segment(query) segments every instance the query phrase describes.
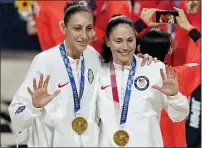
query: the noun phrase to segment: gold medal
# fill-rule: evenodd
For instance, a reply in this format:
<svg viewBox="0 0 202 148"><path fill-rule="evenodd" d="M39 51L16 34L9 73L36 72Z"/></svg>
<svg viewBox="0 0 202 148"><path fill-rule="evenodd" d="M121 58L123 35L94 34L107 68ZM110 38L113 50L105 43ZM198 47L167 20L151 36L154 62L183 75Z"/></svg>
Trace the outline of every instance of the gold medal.
<svg viewBox="0 0 202 148"><path fill-rule="evenodd" d="M84 133L84 132L88 127L88 123L86 119L82 117L76 117L72 122L72 129L80 135Z"/></svg>
<svg viewBox="0 0 202 148"><path fill-rule="evenodd" d="M124 146L128 143L129 139L129 134L124 130L119 130L117 131L116 131L113 137L114 142L118 145L120 146Z"/></svg>

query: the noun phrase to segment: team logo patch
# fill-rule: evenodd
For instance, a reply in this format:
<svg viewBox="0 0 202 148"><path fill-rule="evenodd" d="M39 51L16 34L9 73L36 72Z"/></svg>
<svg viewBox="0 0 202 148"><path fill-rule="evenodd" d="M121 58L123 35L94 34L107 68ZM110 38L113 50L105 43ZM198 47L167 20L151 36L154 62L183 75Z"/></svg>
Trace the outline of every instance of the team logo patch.
<svg viewBox="0 0 202 148"><path fill-rule="evenodd" d="M94 79L94 75L92 70L90 69L88 69L88 80L90 84L92 83Z"/></svg>
<svg viewBox="0 0 202 148"><path fill-rule="evenodd" d="M141 91L142 91L146 90L149 86L149 79L147 77L143 76L140 76L136 78L134 82L135 88Z"/></svg>
<svg viewBox="0 0 202 148"><path fill-rule="evenodd" d="M26 107L27 106L21 106L16 110L15 114L18 114L24 111Z"/></svg>

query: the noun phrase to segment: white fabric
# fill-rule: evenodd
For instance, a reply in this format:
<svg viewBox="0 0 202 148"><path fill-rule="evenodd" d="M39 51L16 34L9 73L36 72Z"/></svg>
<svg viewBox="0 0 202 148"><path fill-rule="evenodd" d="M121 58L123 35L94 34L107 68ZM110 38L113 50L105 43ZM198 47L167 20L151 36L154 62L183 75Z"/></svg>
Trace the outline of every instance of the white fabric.
<svg viewBox="0 0 202 148"><path fill-rule="evenodd" d="M177 122L181 121L186 118L189 112L189 106L186 97L179 92L176 96L168 97L159 92L159 91L152 88L152 85L162 86L162 79L160 73L160 68L165 69L165 65L161 62L153 63L149 66L141 66L142 59L135 56L137 61L136 72L134 77L134 81L138 76L143 76L147 77L149 81L149 85L147 89L141 91L136 88L133 81L131 95L128 112L126 124L124 129L128 132L130 137L129 142L126 146L133 147L163 147L162 135L161 134L159 122L162 108L165 108L173 122ZM111 85L110 75L109 64L108 65L104 65L96 79L96 83L95 92L93 98L97 98L98 114L102 121L101 124L101 129L99 140L99 146L102 147L104 146L109 147L114 147L118 146L113 142L113 136L116 131L120 129L119 127L120 119L120 111L115 113L114 102L112 96L111 86L101 89L101 88L106 86ZM118 88L119 100L121 107L123 103L123 98L128 77L129 70L130 66L122 67L119 65L115 64L116 79Z"/></svg>
<svg viewBox="0 0 202 148"><path fill-rule="evenodd" d="M70 81L62 58L60 54L59 45L58 45L37 55L34 59L23 83L15 95L9 107L9 111L12 123L18 130L19 128L19 133L17 133L17 137L19 144L25 143L30 147L62 147L97 146L97 140L99 129L95 121L95 100L92 100L92 92L95 84L95 80L90 84L88 75L89 73L89 69L91 69L93 73L95 78L100 65L99 55L96 50L89 46L87 48L84 52L85 64L85 86L83 96L81 100L81 116L85 117L88 121L88 128L82 136L78 136L72 129L71 124L73 119L75 118L74 113L74 105L71 84L69 83L61 88L57 88L59 83L62 85ZM51 94L60 89L61 93L42 109L37 109L32 107L32 99L30 95L27 90L27 86L28 87L32 88L33 80L34 77L37 78L37 82L38 84L40 72L44 74L44 80L48 74L50 75L50 79L48 87L48 92ZM77 87L79 87L80 75L79 77L81 64L80 60L74 60L70 58L70 62L72 67ZM24 110L18 113L16 113L20 106L26 106Z"/></svg>

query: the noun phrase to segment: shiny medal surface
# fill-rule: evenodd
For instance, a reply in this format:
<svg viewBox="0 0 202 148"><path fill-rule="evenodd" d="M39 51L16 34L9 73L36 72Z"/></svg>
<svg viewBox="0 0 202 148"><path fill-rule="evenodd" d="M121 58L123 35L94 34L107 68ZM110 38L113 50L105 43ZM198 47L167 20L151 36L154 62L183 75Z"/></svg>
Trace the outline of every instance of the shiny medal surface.
<svg viewBox="0 0 202 148"><path fill-rule="evenodd" d="M113 136L113 139L115 143L119 146L124 146L128 143L129 139L129 134L124 130L119 130L115 132Z"/></svg>
<svg viewBox="0 0 202 148"><path fill-rule="evenodd" d="M76 117L72 122L72 129L77 133L80 135L84 133L88 127L88 123L86 119L82 117Z"/></svg>

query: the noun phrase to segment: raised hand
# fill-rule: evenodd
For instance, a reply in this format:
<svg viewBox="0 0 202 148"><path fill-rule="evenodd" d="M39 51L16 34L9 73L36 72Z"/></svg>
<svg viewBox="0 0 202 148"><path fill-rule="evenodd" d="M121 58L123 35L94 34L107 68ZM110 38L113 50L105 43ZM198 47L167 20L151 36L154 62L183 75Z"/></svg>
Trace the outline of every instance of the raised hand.
<svg viewBox="0 0 202 148"><path fill-rule="evenodd" d="M48 94L47 89L50 77L50 75L47 76L45 81L43 81L43 74L40 74L40 78L39 83L37 88L37 85L35 77L33 80L33 90L35 91L32 91L28 86L27 89L29 93L32 97L32 103L33 107L37 108L41 108L48 104L48 103L62 91L58 90L56 91L52 94Z"/></svg>
<svg viewBox="0 0 202 148"><path fill-rule="evenodd" d="M178 25L182 28L188 31L190 29L193 27L189 22L185 14L184 13L183 9L181 9L174 7L175 10L178 11L179 16L176 16L176 20Z"/></svg>
<svg viewBox="0 0 202 148"><path fill-rule="evenodd" d="M159 90L159 91L167 96L173 96L177 94L179 90L178 83L178 73L176 72L175 76L172 70L172 69L171 65L169 68L166 64L166 77L163 71L163 69L160 69L160 71L163 83L162 87L160 87L156 85L152 86L152 88Z"/></svg>
<svg viewBox="0 0 202 148"><path fill-rule="evenodd" d="M149 8L151 9L145 8L143 8L141 12L140 18L141 17L145 22L146 20L146 24L150 26L147 27L153 27L158 25L159 24L152 21L152 17L155 12L159 10L160 9Z"/></svg>

